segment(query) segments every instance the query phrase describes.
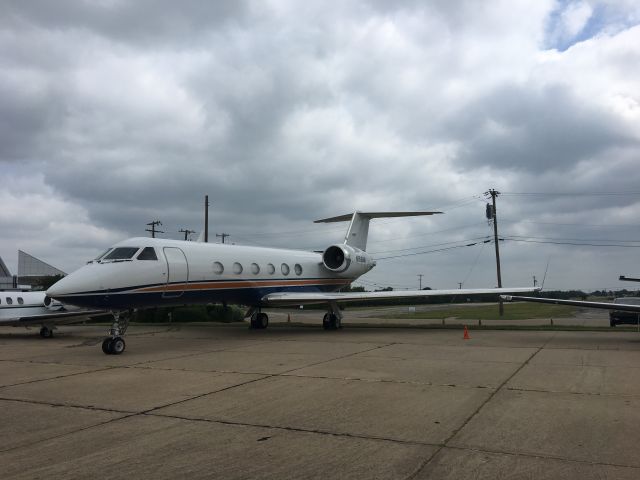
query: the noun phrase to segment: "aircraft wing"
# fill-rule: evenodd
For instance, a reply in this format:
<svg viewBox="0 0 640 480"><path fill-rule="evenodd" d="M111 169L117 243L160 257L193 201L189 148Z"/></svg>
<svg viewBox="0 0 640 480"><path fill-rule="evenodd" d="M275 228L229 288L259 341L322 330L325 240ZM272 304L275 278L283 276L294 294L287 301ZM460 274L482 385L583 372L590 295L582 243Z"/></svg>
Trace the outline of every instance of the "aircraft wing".
<svg viewBox="0 0 640 480"><path fill-rule="evenodd" d="M81 322L91 317L107 313L103 310L83 310L85 311L62 312L55 312L32 315L27 315L4 318L0 319L0 326L22 326L34 324L41 324L45 322L48 324L64 324Z"/></svg>
<svg viewBox="0 0 640 480"><path fill-rule="evenodd" d="M462 289L440 290L396 291L366 292L327 293L315 292L288 292L272 293L262 297L262 302L270 306L279 306L334 302L338 303L342 302L376 300L384 299L421 298L435 296L461 296L477 294L497 294L533 292L539 290L538 288L495 288L491 289Z"/></svg>
<svg viewBox="0 0 640 480"><path fill-rule="evenodd" d="M640 305L624 304L605 302L577 301L579 300L563 300L547 298L505 295L501 295L501 298L506 301L522 301L542 303L564 305L601 309L636 312L640 312Z"/></svg>

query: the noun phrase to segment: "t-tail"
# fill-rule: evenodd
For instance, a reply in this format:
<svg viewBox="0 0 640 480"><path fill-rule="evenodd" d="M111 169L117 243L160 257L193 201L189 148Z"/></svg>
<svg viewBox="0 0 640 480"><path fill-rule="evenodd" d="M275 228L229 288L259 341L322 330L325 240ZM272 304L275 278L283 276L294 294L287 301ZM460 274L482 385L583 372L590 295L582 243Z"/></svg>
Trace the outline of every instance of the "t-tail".
<svg viewBox="0 0 640 480"><path fill-rule="evenodd" d="M357 211L351 214L347 214L315 221L314 223L327 223L351 221L344 240L344 244L366 252L366 247L370 220L376 218L383 218L420 216L438 214L443 212L432 211L396 212L361 212Z"/></svg>

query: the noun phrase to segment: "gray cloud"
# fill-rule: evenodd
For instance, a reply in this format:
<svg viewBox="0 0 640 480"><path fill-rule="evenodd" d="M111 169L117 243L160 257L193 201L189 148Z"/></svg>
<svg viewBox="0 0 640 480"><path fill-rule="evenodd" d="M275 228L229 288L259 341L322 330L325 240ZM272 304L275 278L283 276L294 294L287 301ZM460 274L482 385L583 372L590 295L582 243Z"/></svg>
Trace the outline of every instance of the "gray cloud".
<svg viewBox="0 0 640 480"><path fill-rule="evenodd" d="M487 235L482 192L493 186L505 192L607 192L637 189L638 121L634 84L628 80L640 42L640 32L631 28L578 45L559 56L542 49L553 2L504 2L479 10L474 2L360 2L327 5L323 2L132 2L8 2L0 22L0 166L1 231L17 232L0 240L0 255L20 246L70 271L105 246L128 235L143 235L146 222L159 217L168 236L178 237L178 228L202 229L202 196L210 194L212 232L225 230L238 242L319 249L342 238L344 226L311 225L314 219L358 209L445 209L448 215L427 219L375 222L370 235L377 252ZM637 196L504 196L499 200L505 234L593 238L609 234L633 239L633 230L621 225L637 223ZM469 272L478 250L459 251L381 262L371 281L413 285L416 273L429 273L433 286L454 287L469 274L470 287L494 283L489 249L483 250L476 271ZM515 244L505 247L505 275L511 283L529 283L531 268L542 268L550 251L573 266L559 269L574 276L558 277L558 286L571 287L571 277L592 286L627 263L618 252L608 251L587 268L588 249ZM585 224L612 223L613 233Z"/></svg>

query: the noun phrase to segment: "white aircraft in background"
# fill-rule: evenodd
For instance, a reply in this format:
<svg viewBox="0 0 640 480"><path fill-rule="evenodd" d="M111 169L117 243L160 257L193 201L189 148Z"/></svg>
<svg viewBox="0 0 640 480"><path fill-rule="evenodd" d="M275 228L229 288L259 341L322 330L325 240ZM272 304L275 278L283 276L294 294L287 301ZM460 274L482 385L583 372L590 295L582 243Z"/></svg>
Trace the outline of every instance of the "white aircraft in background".
<svg viewBox="0 0 640 480"><path fill-rule="evenodd" d="M0 326L22 326L26 327L40 325L40 335L44 338L51 338L56 325L76 323L86 320L89 316L106 312L102 311L91 311L75 306L65 305L47 296L44 291L30 291L26 292L14 290L0 291Z"/></svg>
<svg viewBox="0 0 640 480"><path fill-rule="evenodd" d="M328 310L323 319L323 327L328 330L341 328L342 315L338 306L339 302L452 295L533 292L534 288L472 289L337 293L374 267L376 263L366 251L369 221L376 218L430 215L442 212L406 212L370 213L356 212L351 214L324 219L315 223L351 221L344 242L330 246L322 253L296 250L191 242L149 238L132 238L116 244L94 260L56 283L47 291L47 295L61 302L83 307L110 310L115 320L102 345L103 351L108 354L121 354L125 348L124 336L132 309L155 307L217 303L235 303L251 306L244 317L251 317L251 328L264 329L268 324L268 317L260 308L318 303L326 303Z"/></svg>

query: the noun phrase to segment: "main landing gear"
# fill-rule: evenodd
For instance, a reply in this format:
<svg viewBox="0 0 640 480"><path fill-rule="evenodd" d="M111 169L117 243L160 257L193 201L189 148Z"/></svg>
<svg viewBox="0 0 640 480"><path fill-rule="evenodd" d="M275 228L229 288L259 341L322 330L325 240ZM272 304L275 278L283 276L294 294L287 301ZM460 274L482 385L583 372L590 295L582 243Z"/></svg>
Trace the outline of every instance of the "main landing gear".
<svg viewBox="0 0 640 480"><path fill-rule="evenodd" d="M342 328L341 321L341 317L334 313L326 313L323 318L323 330L337 330Z"/></svg>
<svg viewBox="0 0 640 480"><path fill-rule="evenodd" d="M53 328L45 325L44 324L41 328L39 333L42 338L52 338L53 336Z"/></svg>
<svg viewBox="0 0 640 480"><path fill-rule="evenodd" d="M337 330L342 328L342 313L335 301L329 304L328 312L323 316L323 328L326 330ZM245 315L245 318L250 317L250 329L265 329L268 327L269 321L267 314L261 312L259 307L251 307Z"/></svg>
<svg viewBox="0 0 640 480"><path fill-rule="evenodd" d="M125 333L128 327L130 318L132 311L126 312L112 312L114 319L111 327L109 331L109 336L104 339L102 343L102 349L105 354L109 354L118 355L124 352L126 344L122 337Z"/></svg>
<svg viewBox="0 0 640 480"><path fill-rule="evenodd" d="M251 329L267 329L269 321L268 315L258 310L251 315L250 326Z"/></svg>

